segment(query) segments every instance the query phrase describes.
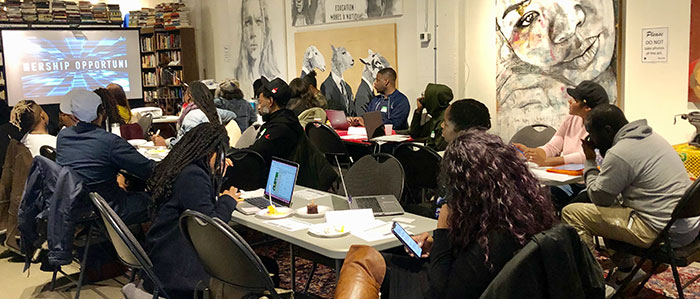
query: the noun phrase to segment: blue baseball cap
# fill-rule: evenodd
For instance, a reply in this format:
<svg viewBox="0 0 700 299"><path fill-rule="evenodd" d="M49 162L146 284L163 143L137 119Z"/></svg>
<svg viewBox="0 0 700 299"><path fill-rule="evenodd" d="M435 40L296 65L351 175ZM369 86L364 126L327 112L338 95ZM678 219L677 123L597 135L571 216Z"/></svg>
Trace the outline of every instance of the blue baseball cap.
<svg viewBox="0 0 700 299"><path fill-rule="evenodd" d="M97 109L102 102L100 97L95 93L91 91L83 89L73 89L65 95L66 100L70 102L72 114L79 120L85 122L91 122L97 119Z"/></svg>

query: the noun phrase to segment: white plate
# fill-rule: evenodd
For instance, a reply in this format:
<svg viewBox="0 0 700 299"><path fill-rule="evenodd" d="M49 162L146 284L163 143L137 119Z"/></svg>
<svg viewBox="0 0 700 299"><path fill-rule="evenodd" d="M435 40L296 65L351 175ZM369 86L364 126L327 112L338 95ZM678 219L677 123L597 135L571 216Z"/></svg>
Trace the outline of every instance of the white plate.
<svg viewBox="0 0 700 299"><path fill-rule="evenodd" d="M257 216L264 219L278 219L287 217L293 214L294 214L294 210L290 208L286 207L276 207L276 211L277 213L272 215L268 214L268 208L262 209L256 213L256 217Z"/></svg>
<svg viewBox="0 0 700 299"><path fill-rule="evenodd" d="M327 223L319 223L321 224L316 224L312 226L308 229L308 233L313 236L325 238L335 238L344 236L350 233L347 227L337 227ZM343 231L339 231L339 229L343 229Z"/></svg>
<svg viewBox="0 0 700 299"><path fill-rule="evenodd" d="M325 213L328 211L332 210L330 207L322 205L318 205L318 213L316 214L308 214L307 212L307 208L303 207L296 209L296 214L298 217L305 218L319 218L324 217Z"/></svg>
<svg viewBox="0 0 700 299"><path fill-rule="evenodd" d="M144 139L132 139L127 142L133 146L140 146L146 144L148 141Z"/></svg>

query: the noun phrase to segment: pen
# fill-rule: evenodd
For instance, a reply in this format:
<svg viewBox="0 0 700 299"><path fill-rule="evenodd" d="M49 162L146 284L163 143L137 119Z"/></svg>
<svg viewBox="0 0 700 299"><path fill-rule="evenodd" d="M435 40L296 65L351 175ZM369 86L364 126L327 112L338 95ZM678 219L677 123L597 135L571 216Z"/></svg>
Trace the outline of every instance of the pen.
<svg viewBox="0 0 700 299"><path fill-rule="evenodd" d="M514 145L512 145L516 150L524 156L525 156L525 153L516 146Z"/></svg>

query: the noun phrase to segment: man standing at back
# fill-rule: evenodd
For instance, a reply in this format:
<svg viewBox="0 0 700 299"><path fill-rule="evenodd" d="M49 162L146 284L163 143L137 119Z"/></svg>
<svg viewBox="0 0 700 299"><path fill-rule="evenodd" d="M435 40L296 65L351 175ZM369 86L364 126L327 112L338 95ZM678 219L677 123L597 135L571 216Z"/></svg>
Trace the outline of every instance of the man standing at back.
<svg viewBox="0 0 700 299"><path fill-rule="evenodd" d="M396 83L397 73L391 68L385 68L379 71L374 82L374 88L379 94L373 98L369 104L367 112L377 111L381 112L383 123L393 125L393 130L403 130L408 129L408 123L407 119L410 111L410 105L407 97L396 88ZM354 124L363 124L362 119L357 117L351 119Z"/></svg>
<svg viewBox="0 0 700 299"><path fill-rule="evenodd" d="M639 247L648 248L669 221L673 210L690 184L689 178L682 162L676 152L664 138L653 132L644 119L629 123L620 108L609 104L600 104L589 112L584 123L589 135L590 141L583 141L584 154L586 158L584 176L588 194L592 203L576 203L566 206L562 212L562 220L575 228L585 243L593 250L592 236L601 236L607 239L622 241ZM680 247L691 243L697 236L700 229L698 218L677 220L670 232L672 247ZM615 254L612 261L619 267L614 275L613 288L626 278L634 266L634 262L631 256ZM594 148L598 149L604 158L599 170L596 165ZM644 273L638 273L632 280L638 280Z"/></svg>
<svg viewBox="0 0 700 299"><path fill-rule="evenodd" d="M149 196L145 193L127 192L119 187L117 181L117 175L121 169L140 179L145 180L149 178L155 165L154 161L147 159L125 140L118 136L106 131L100 127L105 116L105 111L100 98L96 93L86 90L73 90L65 95L70 98L72 115L80 121L76 125L61 130L57 138L57 156L56 161L59 165L69 167L81 178L89 191L98 193L105 199L126 224L140 223L148 219Z"/></svg>

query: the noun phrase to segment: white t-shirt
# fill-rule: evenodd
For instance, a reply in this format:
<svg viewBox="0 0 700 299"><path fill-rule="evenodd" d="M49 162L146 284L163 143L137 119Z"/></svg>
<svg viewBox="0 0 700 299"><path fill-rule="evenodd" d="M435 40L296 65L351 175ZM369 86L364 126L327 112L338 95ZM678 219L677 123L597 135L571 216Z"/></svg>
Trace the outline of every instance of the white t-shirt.
<svg viewBox="0 0 700 299"><path fill-rule="evenodd" d="M56 146L56 142L57 138L55 136L48 134L30 134L32 133L26 135L21 141L30 151L33 157L40 155L40 148L45 145L48 145L55 148Z"/></svg>

